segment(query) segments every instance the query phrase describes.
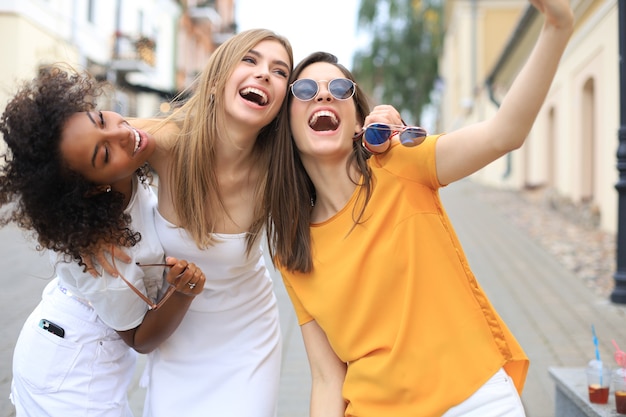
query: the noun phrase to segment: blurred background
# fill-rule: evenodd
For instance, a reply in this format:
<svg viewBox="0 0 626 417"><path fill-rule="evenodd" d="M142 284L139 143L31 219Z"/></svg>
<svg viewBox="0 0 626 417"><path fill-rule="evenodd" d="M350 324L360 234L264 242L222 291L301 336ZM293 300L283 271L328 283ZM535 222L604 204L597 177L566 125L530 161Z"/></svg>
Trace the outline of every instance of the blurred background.
<svg viewBox="0 0 626 417"><path fill-rule="evenodd" d="M493 115L534 45L544 19L526 0L327 0L305 1L273 0L0 0L0 113L22 79L30 79L48 65L63 62L88 71L111 84L113 91L100 105L129 117L152 117L169 111L172 101L191 87L213 51L233 34L254 27L270 28L292 41L296 63L312 51L323 50L336 54L344 65L352 70L373 104L388 103L400 110L406 123L424 126L431 133L450 131ZM590 290L599 286L601 297L618 305L626 304L626 86L621 58L626 40L626 0L570 0L576 17L575 30L543 107L525 144L472 176L471 180L492 189L532 196L529 202L581 228L571 235L553 217L555 258L585 280ZM6 325L0 329L0 416L11 416L13 410L5 395L9 386L12 349L22 322L40 297L41 289L22 277L50 277L38 255L14 228L5 228L0 240L0 302ZM282 319L287 348L283 397L302 407L302 382L308 371L295 318L284 314ZM536 217L541 216L508 195L496 204L510 212L517 210ZM540 417L551 415L553 399L545 405L539 401L529 416ZM603 244L586 237L580 230L601 232L611 239ZM137 410L141 409L143 390L136 388L132 397ZM601 271L585 268L598 258L609 267ZM293 314L283 289L277 288L286 313ZM553 388L544 367L538 371L551 392ZM576 243L576 250L562 256L564 243ZM287 417L300 416L281 403ZM457 204L461 220L467 206ZM588 324L584 323L584 340L589 341ZM536 234L549 235L544 224ZM527 386L541 386L532 379Z"/></svg>
<svg viewBox="0 0 626 417"><path fill-rule="evenodd" d="M492 116L530 51L543 21L527 0L326 0L295 2L283 0L0 0L0 112L19 80L32 78L42 66L63 61L87 70L115 86L115 93L104 106L128 116L149 117L168 110L172 99L191 85L216 47L237 32L254 27L266 27L290 38L297 61L316 49L332 52L355 74L360 85L370 94L373 103L389 103L401 110L406 122L423 125L431 132L444 132ZM615 162L619 116L618 0L571 0L576 16L576 29L549 95L526 144L521 149L502 158L474 176L476 180L492 186L520 189L542 189L550 204L575 221L616 234L618 227L618 195L614 189L619 177Z"/></svg>

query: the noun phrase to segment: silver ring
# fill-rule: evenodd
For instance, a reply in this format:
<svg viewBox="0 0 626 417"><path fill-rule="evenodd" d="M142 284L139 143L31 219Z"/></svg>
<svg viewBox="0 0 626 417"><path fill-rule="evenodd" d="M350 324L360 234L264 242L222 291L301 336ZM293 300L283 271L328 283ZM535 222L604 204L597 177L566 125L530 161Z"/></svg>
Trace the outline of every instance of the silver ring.
<svg viewBox="0 0 626 417"><path fill-rule="evenodd" d="M195 288L196 284L194 283L188 283L188 285L190 288L191 289Z"/></svg>

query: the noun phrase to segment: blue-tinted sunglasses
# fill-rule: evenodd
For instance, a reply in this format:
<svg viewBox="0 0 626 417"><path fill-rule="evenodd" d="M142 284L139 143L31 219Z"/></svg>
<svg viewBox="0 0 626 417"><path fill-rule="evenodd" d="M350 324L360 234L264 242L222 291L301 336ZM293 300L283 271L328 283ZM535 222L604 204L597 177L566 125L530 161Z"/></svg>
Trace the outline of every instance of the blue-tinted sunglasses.
<svg viewBox="0 0 626 417"><path fill-rule="evenodd" d="M327 82L330 94L337 100L346 100L351 98L355 93L356 85L352 80L345 78L337 78L329 81L323 80L318 81L311 79L306 78L295 81L290 85L291 91L295 98L301 101L310 101L319 93L319 82Z"/></svg>
<svg viewBox="0 0 626 417"><path fill-rule="evenodd" d="M364 128L362 131L355 135L355 139L363 137L366 143L373 146L382 144L389 140L392 135L399 134L399 139L402 145L409 147L413 147L421 144L425 139L427 135L426 130L421 127L416 126L396 125L381 123L372 123Z"/></svg>

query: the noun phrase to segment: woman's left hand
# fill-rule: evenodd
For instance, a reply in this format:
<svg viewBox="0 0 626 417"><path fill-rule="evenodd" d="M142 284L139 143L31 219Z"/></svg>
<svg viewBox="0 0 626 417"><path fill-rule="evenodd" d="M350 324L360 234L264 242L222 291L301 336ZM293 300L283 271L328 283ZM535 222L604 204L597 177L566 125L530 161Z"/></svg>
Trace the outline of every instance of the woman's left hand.
<svg viewBox="0 0 626 417"><path fill-rule="evenodd" d="M202 270L193 263L189 263L185 260L179 260L173 257L167 257L166 264L171 265L165 279L179 292L191 296L199 295L202 292L206 279Z"/></svg>

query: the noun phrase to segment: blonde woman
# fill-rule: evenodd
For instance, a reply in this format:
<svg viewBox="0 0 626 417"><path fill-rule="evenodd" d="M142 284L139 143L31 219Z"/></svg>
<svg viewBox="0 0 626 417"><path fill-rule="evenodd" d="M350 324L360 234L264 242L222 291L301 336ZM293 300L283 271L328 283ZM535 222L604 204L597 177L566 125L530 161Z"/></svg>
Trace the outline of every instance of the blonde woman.
<svg viewBox="0 0 626 417"><path fill-rule="evenodd" d="M189 100L165 121L133 121L138 126L150 125L161 144L149 161L159 175L159 198L156 229L165 251L172 256L182 254L206 272L205 289L195 299L177 330L152 354L148 368L149 381L144 415L148 417L207 416L271 417L275 415L281 357L281 339L276 298L261 248L263 228L266 216L262 200L279 113L288 90L287 82L293 65L292 50L288 40L268 30L256 29L240 33L223 44L213 53Z"/></svg>

